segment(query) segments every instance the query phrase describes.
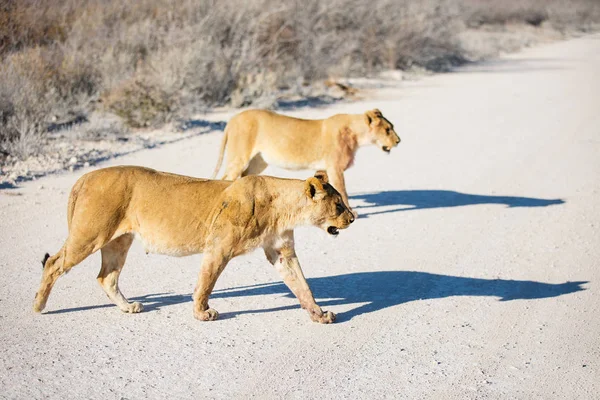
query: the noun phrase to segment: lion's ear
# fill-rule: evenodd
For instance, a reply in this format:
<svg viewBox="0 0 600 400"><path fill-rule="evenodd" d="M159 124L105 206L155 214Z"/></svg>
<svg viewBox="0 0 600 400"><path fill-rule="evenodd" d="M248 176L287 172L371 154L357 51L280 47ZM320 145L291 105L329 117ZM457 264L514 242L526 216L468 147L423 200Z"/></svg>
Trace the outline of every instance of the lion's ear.
<svg viewBox="0 0 600 400"><path fill-rule="evenodd" d="M382 116L381 112L377 109L372 110L368 111L365 113L367 124L368 125L376 125L380 123L381 121L380 119Z"/></svg>
<svg viewBox="0 0 600 400"><path fill-rule="evenodd" d="M327 175L326 171L322 170L320 170L316 172L314 176L316 178L324 184L327 183L329 183L328 175Z"/></svg>
<svg viewBox="0 0 600 400"><path fill-rule="evenodd" d="M309 177L305 182L305 191L308 197L313 200L320 200L324 197L325 193L322 182L318 179L314 177Z"/></svg>

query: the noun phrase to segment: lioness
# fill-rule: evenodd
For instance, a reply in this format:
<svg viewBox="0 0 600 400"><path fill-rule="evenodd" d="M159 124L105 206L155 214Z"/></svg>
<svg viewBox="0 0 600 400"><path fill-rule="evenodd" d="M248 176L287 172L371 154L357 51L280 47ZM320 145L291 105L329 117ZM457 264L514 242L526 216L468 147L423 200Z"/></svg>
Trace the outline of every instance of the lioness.
<svg viewBox="0 0 600 400"><path fill-rule="evenodd" d="M296 226L310 224L324 229L333 236L354 221L353 215L344 205L340 194L328 183L327 174L321 171L305 181L264 176L251 176L233 182L206 180L160 172L142 167L123 166L97 170L84 175L75 183L69 198L67 216L69 235L62 248L53 256L46 255L41 283L35 297L34 310L41 313L56 279L100 248L102 256L102 265L97 279L108 296L123 312L136 313L144 309L139 302L130 303L119 290L118 279L135 234L139 236L149 252L178 256L204 253L201 270L193 295L195 318L206 321L217 319L218 313L208 305L208 299L219 275L231 259L258 247L263 247L268 260L276 267L286 284L309 313L312 321L329 324L335 320L335 313L322 311L315 302L295 254L293 230Z"/></svg>
<svg viewBox="0 0 600 400"><path fill-rule="evenodd" d="M286 169L326 169L331 179L331 184L340 192L347 207L349 207L348 197L344 180L343 172L352 165L358 147L370 144L376 144L387 153L401 141L392 125L377 108L362 114L338 114L323 120L305 120L282 115L268 110L250 110L239 113L230 120L226 127L218 162L213 175L214 180L220 169L225 151L227 150L226 170L223 179L235 180L241 176L260 174L270 163Z"/></svg>

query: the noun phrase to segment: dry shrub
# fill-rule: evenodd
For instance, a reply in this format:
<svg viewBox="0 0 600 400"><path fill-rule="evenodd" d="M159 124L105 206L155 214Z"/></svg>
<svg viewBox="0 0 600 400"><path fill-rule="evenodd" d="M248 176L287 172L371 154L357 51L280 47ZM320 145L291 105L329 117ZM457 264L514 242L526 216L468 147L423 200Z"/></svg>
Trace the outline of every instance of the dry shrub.
<svg viewBox="0 0 600 400"><path fill-rule="evenodd" d="M24 158L37 152L40 146L27 146L40 142L44 131L44 122L50 110L51 99L48 84L52 71L45 61L43 52L38 48L34 48L16 54L0 66L0 74L3 78L0 82L0 119L2 123L0 127L0 147L4 152Z"/></svg>
<svg viewBox="0 0 600 400"><path fill-rule="evenodd" d="M41 153L44 142L43 129L40 129L39 123L33 119L28 118L20 114L11 116L3 128L8 130L7 135L11 135L0 141L0 152L8 155L12 155L20 159L26 159L31 156Z"/></svg>
<svg viewBox="0 0 600 400"><path fill-rule="evenodd" d="M548 19L548 13L545 5L543 1L505 0L501 2L481 0L466 0L464 6L464 18L468 26L473 27L478 27L482 25L503 25L509 23L524 23L537 26Z"/></svg>
<svg viewBox="0 0 600 400"><path fill-rule="evenodd" d="M556 0L549 3L547 9L550 23L556 28L562 30L572 29L576 26L578 30L585 31L589 31L597 29L600 19L600 1L596 0L580 0L576 1L560 0Z"/></svg>
<svg viewBox="0 0 600 400"><path fill-rule="evenodd" d="M97 75L89 63L79 57L67 54L58 46L28 48L7 55L0 64L0 123L0 146L6 151L14 153L12 142L20 142L20 148L25 149L25 143L41 142L41 136L46 133L49 121L64 118L80 112L97 89L99 81ZM33 154L39 150L39 146L33 146L30 152L19 150L19 155L23 157Z"/></svg>
<svg viewBox="0 0 600 400"><path fill-rule="evenodd" d="M63 41L67 36L70 23L76 18L80 8L76 0L55 1L35 0L3 0L0 4L0 55L20 49L31 47L49 45Z"/></svg>
<svg viewBox="0 0 600 400"><path fill-rule="evenodd" d="M130 127L139 128L159 125L167 121L172 113L172 101L169 96L165 92L154 86L136 80L132 80L103 95L102 100L107 110L112 112L124 119L125 123Z"/></svg>
<svg viewBox="0 0 600 400"><path fill-rule="evenodd" d="M489 0L461 0L461 14L468 26L477 27L484 25L500 25L520 23L538 26L545 22L559 29L566 29L587 30L600 21L600 2L596 0L547 0L543 1L537 0L505 0L501 1Z"/></svg>

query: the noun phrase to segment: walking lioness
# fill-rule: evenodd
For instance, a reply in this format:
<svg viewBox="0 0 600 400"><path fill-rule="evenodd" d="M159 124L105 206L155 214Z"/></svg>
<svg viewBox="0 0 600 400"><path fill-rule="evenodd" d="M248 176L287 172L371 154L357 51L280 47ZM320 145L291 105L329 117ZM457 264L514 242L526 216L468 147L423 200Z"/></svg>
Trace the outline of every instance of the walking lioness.
<svg viewBox="0 0 600 400"><path fill-rule="evenodd" d="M286 169L325 169L329 175L332 185L340 192L347 207L349 207L348 197L344 180L343 172L353 164L356 151L361 145L376 144L387 153L401 141L392 126L379 110L375 109L362 114L338 114L323 120L305 120L282 115L266 110L250 110L239 113L230 120L226 127L219 158L213 177L215 178L220 169L225 151L227 151L227 162L223 179L235 180L241 176L260 174L270 163Z"/></svg>
<svg viewBox="0 0 600 400"><path fill-rule="evenodd" d="M179 256L204 253L201 270L193 295L195 317L200 320L216 320L219 314L208 306L208 299L221 272L232 258L259 247L263 248L268 260L276 267L286 284L309 313L312 321L329 324L335 320L335 313L322 311L315 302L295 254L293 230L296 226L310 224L321 228L334 235L354 221L353 215L344 205L340 194L328 183L327 174L321 171L307 180L283 179L265 176L251 176L233 182L206 180L171 174L140 167L123 166L101 169L82 176L73 187L69 199L67 216L69 235L62 248L53 256L46 255L41 283L35 297L34 310L41 313L56 279L99 249L102 254L102 265L97 279L108 296L123 312L134 313L142 311L142 303L129 303L119 289L118 279L135 234L139 236L148 252Z"/></svg>

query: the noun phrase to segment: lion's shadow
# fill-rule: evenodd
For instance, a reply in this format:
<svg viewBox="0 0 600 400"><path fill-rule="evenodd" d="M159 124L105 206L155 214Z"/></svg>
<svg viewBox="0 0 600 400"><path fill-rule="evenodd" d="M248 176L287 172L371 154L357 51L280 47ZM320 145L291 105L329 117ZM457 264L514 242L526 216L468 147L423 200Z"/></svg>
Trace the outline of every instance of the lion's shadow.
<svg viewBox="0 0 600 400"><path fill-rule="evenodd" d="M359 216L363 218L373 215L404 211L424 209L456 207L471 205L494 204L505 205L510 208L519 207L544 207L566 203L561 199L544 199L527 197L509 196L481 195L470 194L447 190L399 190L395 191L385 191L370 193L358 194L350 196L350 200L360 200L366 203L352 207L358 210ZM359 210L373 207L379 207L381 206L401 206L390 209L379 211L365 211Z"/></svg>
<svg viewBox="0 0 600 400"><path fill-rule="evenodd" d="M325 308L330 306L363 303L362 305L338 314L338 321L349 320L356 316L409 302L430 299L438 299L456 296L488 296L497 297L501 301L543 299L585 290L582 286L587 281L569 282L556 284L531 281L524 281L497 279L486 279L452 276L413 271L379 271L354 273L327 277L313 278L307 280L316 297L323 300L317 302ZM272 283L215 291L213 298L259 295L280 294L293 298L294 296L283 283ZM276 309L254 310L246 310L235 314L266 312L299 307L295 305Z"/></svg>
<svg viewBox="0 0 600 400"><path fill-rule="evenodd" d="M540 282L497 279L485 279L444 275L413 271L378 271L374 272L363 272L307 279L320 305L326 308L330 306L356 304L361 304L349 311L338 313L338 321L347 321L356 316L409 302L430 299L439 299L456 296L486 296L497 297L501 301L540 299L554 297L585 290L582 286L587 281L567 282L557 284ZM292 298L294 297L286 286L279 282L217 290L211 295L212 299L266 295L282 295ZM146 311L156 310L170 305L191 302L191 294L177 294L162 293L131 298L143 303ZM299 308L298 304L274 308L262 309L250 309L221 314L225 318L237 315L270 312ZM49 313L58 313L113 306L107 305L82 307L52 311Z"/></svg>

